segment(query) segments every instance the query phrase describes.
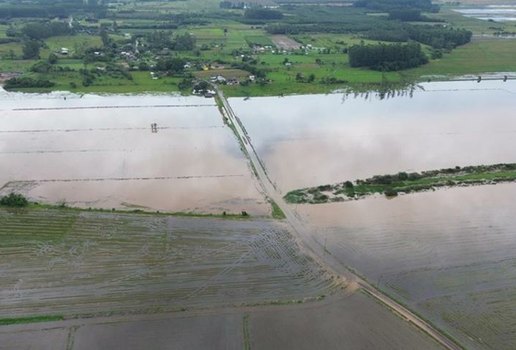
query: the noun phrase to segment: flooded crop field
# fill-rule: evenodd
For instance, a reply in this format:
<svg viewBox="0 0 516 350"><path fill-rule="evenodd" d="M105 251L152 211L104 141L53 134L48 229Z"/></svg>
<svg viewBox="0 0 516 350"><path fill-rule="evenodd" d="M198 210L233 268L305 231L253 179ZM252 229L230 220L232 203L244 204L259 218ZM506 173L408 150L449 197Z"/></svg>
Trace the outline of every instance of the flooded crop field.
<svg viewBox="0 0 516 350"><path fill-rule="evenodd" d="M314 205L297 205L293 207L319 242L332 255L393 297L415 310L468 348L491 349L512 349L516 343L516 276L515 272L516 230L515 208L516 184L500 184L475 187L447 189L400 196L391 200L381 196L359 201ZM335 95L294 97L244 100L236 99L232 102L271 178L283 193L292 189L398 172L514 161L516 154L516 120L510 112L515 108L516 83L482 82L454 82L425 84L411 96L400 96L384 99Z"/></svg>
<svg viewBox="0 0 516 350"><path fill-rule="evenodd" d="M0 209L0 248L2 252L0 259L0 315L12 317L53 314L68 315L173 311L188 308L248 304L316 297L331 291L333 282L318 266L300 252L284 224L271 221L186 218L137 214L124 214L52 209L31 209L25 212L12 212Z"/></svg>
<svg viewBox="0 0 516 350"><path fill-rule="evenodd" d="M509 111L515 109L516 82L486 81L479 84L475 82L452 82L423 84L411 96L400 96L381 100L372 94L356 97L339 94L306 96L276 97L244 99L230 99L231 104L245 126L248 133L271 178L283 193L295 189L406 171L418 171L458 166L501 163L514 161L516 145L516 119Z"/></svg>
<svg viewBox="0 0 516 350"><path fill-rule="evenodd" d="M471 348L512 349L516 341L516 259L514 253L516 249L516 202L516 184L500 184L470 188L460 188L402 196L392 200L381 197L346 203L298 206L297 210L308 224L317 232L317 239L334 255L345 264L354 268L382 289L412 307Z"/></svg>
<svg viewBox="0 0 516 350"><path fill-rule="evenodd" d="M231 99L231 109L222 103L235 130L225 126L214 100L194 97L162 96L25 95L3 93L0 97L0 196L16 190L34 201L77 206L85 210L34 204L22 209L0 209L0 324L17 318L59 316L41 323L15 324L0 327L0 349L11 349L13 344L44 349L170 348L261 349L281 348L434 349L442 337L416 329L418 318L372 293L377 288L415 312L468 349L512 349L516 343L516 206L516 183L448 188L388 198L382 195L339 203L287 206L280 197L290 190L388 174L498 163L515 163L516 119L509 112L515 109L516 81L501 81L425 83L408 92L326 95ZM184 212L209 213L239 213L245 210L253 217L186 217ZM273 199L284 220L261 219L272 211L265 195ZM344 265L369 282L341 271ZM342 273L342 280L329 273L329 266ZM136 209L184 213L140 213ZM267 173L253 154L255 150Z"/></svg>
<svg viewBox="0 0 516 350"><path fill-rule="evenodd" d="M16 190L36 201L58 203L81 207L159 210L172 212L239 213L244 210L253 215L267 215L270 210L230 129L225 126L213 99L171 96L127 96L30 95L3 93L0 97L0 163L2 167L0 174L0 195Z"/></svg>
<svg viewBox="0 0 516 350"><path fill-rule="evenodd" d="M344 295L331 297L319 302L279 306L251 307L244 310L232 309L207 314L180 313L143 316L129 316L72 320L39 324L5 326L0 328L0 349L11 350L14 345L45 350L83 350L96 349L100 350L123 349L130 350L143 349L213 349L217 350L268 349L376 349L398 350L403 349L441 349L433 341L363 293L356 293L348 296Z"/></svg>

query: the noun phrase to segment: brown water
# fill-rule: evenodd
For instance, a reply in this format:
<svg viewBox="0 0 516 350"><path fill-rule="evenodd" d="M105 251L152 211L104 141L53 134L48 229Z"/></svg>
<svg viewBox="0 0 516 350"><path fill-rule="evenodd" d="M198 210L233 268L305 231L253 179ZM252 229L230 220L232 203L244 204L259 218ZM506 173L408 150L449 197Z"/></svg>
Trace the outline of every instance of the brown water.
<svg viewBox="0 0 516 350"><path fill-rule="evenodd" d="M141 207L160 210L210 212L214 213L247 211L256 215L265 215L269 210L249 169L248 162L240 151L230 130L225 127L213 100L193 97L157 96L79 96L45 95L28 96L20 94L4 94L0 99L0 185L4 193L14 189L24 192L34 200L54 202L62 201L75 206L113 208ZM157 123L157 133L151 131L151 123Z"/></svg>
<svg viewBox="0 0 516 350"><path fill-rule="evenodd" d="M273 181L285 192L293 189L367 177L379 174L434 169L446 167L507 162L514 162L516 155L516 119L512 113L516 106L516 82L489 81L478 84L474 82L457 82L422 84L423 90L416 91L412 98L406 96L383 100L346 97L341 94L305 96L254 98L246 101L242 99L230 99L231 104L245 126Z"/></svg>
<svg viewBox="0 0 516 350"><path fill-rule="evenodd" d="M352 202L316 205L299 205L296 209L313 231L320 243L326 245L328 251L346 265L356 269L374 284L406 303L473 348L512 349L516 341L516 207L516 184L497 184L499 185L459 188L401 196L391 200L381 197Z"/></svg>
<svg viewBox="0 0 516 350"><path fill-rule="evenodd" d="M406 195L389 200L382 196L350 202L316 205L296 205L295 209L319 242L339 260L452 335L468 348L497 349L513 349L516 341L516 183L462 188ZM414 171L455 166L514 162L516 158L516 82L459 82L426 84L412 95L381 100L376 98L345 98L341 95L300 96L280 98L233 99L231 103L243 122L270 176L282 191L405 170Z"/></svg>

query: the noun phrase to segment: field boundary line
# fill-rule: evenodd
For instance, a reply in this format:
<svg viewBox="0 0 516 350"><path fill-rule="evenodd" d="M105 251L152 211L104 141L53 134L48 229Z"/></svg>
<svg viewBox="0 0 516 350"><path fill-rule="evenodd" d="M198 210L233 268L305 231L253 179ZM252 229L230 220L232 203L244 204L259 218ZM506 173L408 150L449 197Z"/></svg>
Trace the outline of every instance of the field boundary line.
<svg viewBox="0 0 516 350"><path fill-rule="evenodd" d="M344 283L358 283L362 290L366 291L373 297L382 303L394 310L411 323L445 348L449 350L462 350L461 346L448 336L440 331L405 307L377 289L345 266L330 254L327 254L323 246L308 231L304 225L285 201L267 174L240 120L236 115L222 91L217 87L215 87L220 101L227 117L233 124L238 137L241 141L245 152L249 155L249 159L256 170L256 174L266 194L277 203L284 213L300 246L311 258L329 271L342 279Z"/></svg>

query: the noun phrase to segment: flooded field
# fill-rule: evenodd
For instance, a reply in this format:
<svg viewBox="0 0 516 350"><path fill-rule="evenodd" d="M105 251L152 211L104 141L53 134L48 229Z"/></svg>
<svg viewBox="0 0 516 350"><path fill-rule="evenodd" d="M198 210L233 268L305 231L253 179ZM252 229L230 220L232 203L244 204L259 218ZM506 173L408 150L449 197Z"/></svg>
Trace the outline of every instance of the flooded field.
<svg viewBox="0 0 516 350"><path fill-rule="evenodd" d="M252 215L267 215L270 210L230 129L225 127L214 100L194 97L156 96L124 96L30 95L3 93L0 97L0 195L16 190L37 201L59 203L82 207L145 209L179 212L188 211L220 214L224 211L235 213L245 210Z"/></svg>
<svg viewBox="0 0 516 350"><path fill-rule="evenodd" d="M480 8L460 9L454 10L460 13L467 17L470 17L485 20L489 20L497 22L503 22L516 21L516 5L491 5L484 7Z"/></svg>
<svg viewBox="0 0 516 350"><path fill-rule="evenodd" d="M500 349L512 349L516 343L516 221L515 184L500 185L453 189L409 195L390 200L381 197L346 203L298 206L297 210L308 224L316 230L318 240L343 263L356 269L373 283L427 317L465 344L470 344L471 348Z"/></svg>
<svg viewBox="0 0 516 350"><path fill-rule="evenodd" d="M453 82L424 84L411 96L402 96L381 100L371 94L368 98L348 96L341 94L305 96L254 98L246 101L242 99L230 99L231 104L245 126L249 135L271 178L283 193L294 189L405 171L418 171L458 166L514 162L516 143L516 119L508 111L515 109L516 82L487 81L479 84L475 82Z"/></svg>
<svg viewBox="0 0 516 350"><path fill-rule="evenodd" d="M44 324L35 324L20 326L8 326L0 328L0 349L11 350L14 345L45 350L85 350L96 349L100 350L123 349L212 349L219 350L264 349L387 349L391 350L410 349L432 350L440 348L433 341L363 293L357 293L350 296L331 297L319 302L281 306L271 306L241 310L231 309L214 314L193 314L189 312L154 316L135 316L61 321Z"/></svg>
<svg viewBox="0 0 516 350"><path fill-rule="evenodd" d="M318 266L300 252L285 224L272 221L189 218L136 214L81 212L73 210L37 209L14 213L0 208L0 286L0 318L34 315L73 315L123 313L149 313L218 306L263 303L279 300L292 300L314 297L331 292L334 283Z"/></svg>
<svg viewBox="0 0 516 350"><path fill-rule="evenodd" d="M515 206L516 184L500 184L488 186L459 188L400 196L390 200L381 196L364 200L330 204L294 206L296 211L320 243L340 261L450 334L468 348L493 349L513 349L516 342L516 228ZM516 154L516 120L510 112L515 108L516 83L495 82L457 82L425 84L411 96L402 96L381 100L376 97L310 96L243 100L235 98L232 102L271 178L284 193L292 189L403 171L416 171L466 165L489 164L514 161Z"/></svg>

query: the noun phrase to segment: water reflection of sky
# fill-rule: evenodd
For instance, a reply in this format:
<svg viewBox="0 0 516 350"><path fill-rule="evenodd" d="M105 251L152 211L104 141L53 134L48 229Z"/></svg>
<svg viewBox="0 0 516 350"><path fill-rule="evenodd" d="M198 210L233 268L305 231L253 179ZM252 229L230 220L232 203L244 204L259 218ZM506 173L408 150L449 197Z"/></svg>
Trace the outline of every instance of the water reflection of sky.
<svg viewBox="0 0 516 350"><path fill-rule="evenodd" d="M264 160L270 174L283 190L370 176L380 173L431 169L435 168L483 163L512 162L516 157L516 118L511 114L515 107L516 82L486 81L480 83L466 82L427 83L413 93L413 97L404 96L381 100L377 98L345 97L341 94L303 96L256 98L246 101L242 99L231 99L231 103L243 122L259 154Z"/></svg>
<svg viewBox="0 0 516 350"><path fill-rule="evenodd" d="M516 6L509 5L505 6L489 6L485 8L465 9L460 9L454 10L460 13L467 17L471 17L484 20L505 21L516 21Z"/></svg>
<svg viewBox="0 0 516 350"><path fill-rule="evenodd" d="M0 189L7 183L17 187L19 181L27 182L19 190L34 199L53 202L63 200L81 206L119 207L124 203L163 210L180 211L186 210L215 212L247 210L261 215L268 211L267 205L256 204L263 199L257 190L246 162L231 131L225 125L213 99L164 95L117 96L77 95L66 93L40 94L25 94L0 92ZM157 133L151 132L151 126L157 123ZM11 186L2 191L14 190Z"/></svg>

